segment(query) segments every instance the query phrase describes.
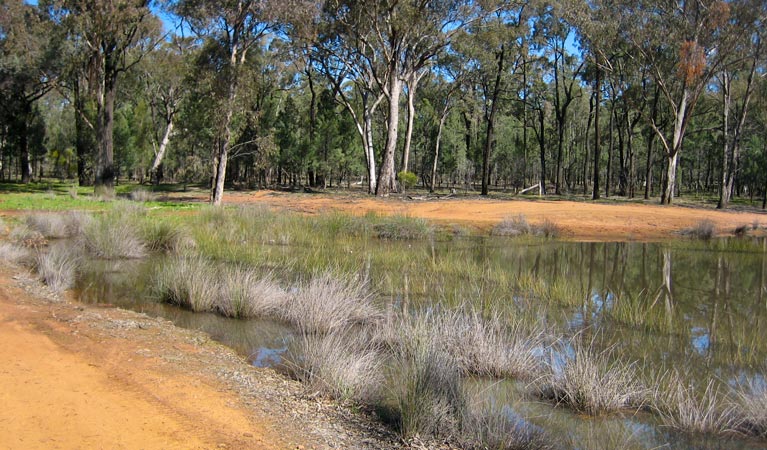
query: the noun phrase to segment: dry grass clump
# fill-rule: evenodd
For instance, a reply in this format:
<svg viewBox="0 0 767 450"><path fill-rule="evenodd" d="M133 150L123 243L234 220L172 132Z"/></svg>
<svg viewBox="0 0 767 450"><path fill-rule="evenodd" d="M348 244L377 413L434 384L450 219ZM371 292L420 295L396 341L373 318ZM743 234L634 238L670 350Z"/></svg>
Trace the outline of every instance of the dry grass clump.
<svg viewBox="0 0 767 450"><path fill-rule="evenodd" d="M713 221L705 219L700 221L692 227L686 229L681 232L682 234L691 238L707 241L712 239L716 234L716 227Z"/></svg>
<svg viewBox="0 0 767 450"><path fill-rule="evenodd" d="M520 215L513 217L507 217L497 224L494 227L491 231L491 235L502 236L518 236L528 234L530 233L530 226L525 216L520 214Z"/></svg>
<svg viewBox="0 0 767 450"><path fill-rule="evenodd" d="M214 308L218 313L227 317L238 318L269 317L277 317L287 301L288 295L274 280L271 275L262 276L252 269L240 266L233 266L223 269L218 277L221 281L221 288L216 298Z"/></svg>
<svg viewBox="0 0 767 450"><path fill-rule="evenodd" d="M116 210L96 219L85 226L81 237L83 245L93 256L106 259L139 258L146 256L147 252L146 246L140 235L140 226L137 217L137 210L129 208L121 210Z"/></svg>
<svg viewBox="0 0 767 450"><path fill-rule="evenodd" d="M48 241L43 234L38 231L31 228L28 225L22 224L15 227L10 233L8 239L11 242L26 248L40 248L45 247L48 243Z"/></svg>
<svg viewBox="0 0 767 450"><path fill-rule="evenodd" d="M86 226L94 220L90 214L77 211L71 211L64 213L39 213L28 215L25 221L27 225L30 229L35 230L47 238L60 239L73 237L81 235Z"/></svg>
<svg viewBox="0 0 767 450"><path fill-rule="evenodd" d="M392 380L388 389L392 404L392 418L397 429L403 438L409 438L415 436L445 436L454 434L458 430L465 405L460 367L449 356L424 339L417 339L408 343L407 351L396 352L393 358L393 372L398 375Z"/></svg>
<svg viewBox="0 0 767 450"><path fill-rule="evenodd" d="M326 333L336 330L347 329L351 324L369 322L380 316L380 312L373 304L373 296L362 282L350 277L336 277L329 273L325 273L300 283L297 290L288 301L281 317L288 322L293 324L303 333Z"/></svg>
<svg viewBox="0 0 767 450"><path fill-rule="evenodd" d="M161 266L152 278L152 284L154 295L162 301L199 312L209 312L214 310L215 302L221 288L215 268L211 262L200 256L177 256Z"/></svg>
<svg viewBox="0 0 767 450"><path fill-rule="evenodd" d="M195 247L195 242L189 231L185 228L175 224L162 221L149 221L144 223L141 232L143 239L148 250L158 252L179 252L190 249Z"/></svg>
<svg viewBox="0 0 767 450"><path fill-rule="evenodd" d="M134 189L130 194L130 200L137 202L146 202L154 200L154 194L149 191L145 189Z"/></svg>
<svg viewBox="0 0 767 450"><path fill-rule="evenodd" d="M561 232L561 228L557 224L552 221L548 219L544 219L541 223L537 224L532 227L532 234L549 238L556 238L560 236Z"/></svg>
<svg viewBox="0 0 767 450"><path fill-rule="evenodd" d="M40 277L54 292L60 292L74 286L76 273L80 263L81 257L77 248L73 246L56 245L49 248L47 252L42 251L37 254L35 266Z"/></svg>
<svg viewBox="0 0 767 450"><path fill-rule="evenodd" d="M476 406L468 407L462 422L462 440L463 447L471 449L514 450L548 450L557 448L552 441L541 428L530 423L517 415L508 407L481 402Z"/></svg>
<svg viewBox="0 0 767 450"><path fill-rule="evenodd" d="M32 254L29 249L12 243L2 242L0 245L0 259L7 262L16 264L17 263L25 263L30 259Z"/></svg>
<svg viewBox="0 0 767 450"><path fill-rule="evenodd" d="M383 381L382 361L381 356L364 334L352 329L336 330L327 334L302 334L298 339L298 356L292 358L290 368L294 376L312 391L320 392L343 401L349 400L361 403L370 403L378 397Z"/></svg>
<svg viewBox="0 0 767 450"><path fill-rule="evenodd" d="M739 425L733 404L727 394L722 392L719 385L713 380L709 380L703 392L694 385L684 383L680 374L674 371L662 379L654 396L653 407L658 413L666 426L688 433L719 434L734 431Z"/></svg>
<svg viewBox="0 0 767 450"><path fill-rule="evenodd" d="M543 379L539 388L542 396L553 399L557 404L566 405L577 412L593 415L598 415L628 408L639 409L643 404L647 392L636 379L634 364L627 364L613 358L609 350L597 352L574 341L570 341L572 349L569 353L564 345L560 351L563 356L567 354L567 358L560 366L550 365L550 374Z"/></svg>
<svg viewBox="0 0 767 450"><path fill-rule="evenodd" d="M762 437L767 437L767 386L763 383L758 385L752 381L749 386L744 390L738 393L736 401L736 405L737 413L740 419L740 426L746 433Z"/></svg>
<svg viewBox="0 0 767 450"><path fill-rule="evenodd" d="M428 238L433 236L434 230L425 219L418 218L414 218L398 215L382 218L380 222L374 225L373 229L379 239L395 240L415 240Z"/></svg>
<svg viewBox="0 0 767 450"><path fill-rule="evenodd" d="M426 321L433 340L439 347L453 358L463 373L481 376L523 378L528 379L540 372L541 360L534 354L543 347L543 332L539 330L527 331L519 321L505 321L498 312L490 312L486 318L475 308L446 311L420 313L423 317L415 319Z"/></svg>

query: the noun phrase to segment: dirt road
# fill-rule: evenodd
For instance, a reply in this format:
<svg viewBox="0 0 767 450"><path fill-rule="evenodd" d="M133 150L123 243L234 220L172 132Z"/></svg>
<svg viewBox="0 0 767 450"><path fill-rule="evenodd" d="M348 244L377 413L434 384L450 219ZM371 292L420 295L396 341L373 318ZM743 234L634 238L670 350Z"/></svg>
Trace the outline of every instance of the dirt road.
<svg viewBox="0 0 767 450"><path fill-rule="evenodd" d="M344 410L324 400L307 398L300 385L268 369L253 368L230 350L209 340L204 334L177 328L167 321L109 307L88 306L66 301L52 301L45 289L18 269L0 264L0 417L0 449L250 449L349 448L364 440L364 448L391 448L394 444L382 440L358 418L350 420L341 416Z"/></svg>
<svg viewBox="0 0 767 450"><path fill-rule="evenodd" d="M571 239L607 241L618 240L657 240L673 238L682 230L693 226L705 218L714 222L720 234L731 234L737 226L758 224L762 227L767 226L767 214L760 212L739 212L687 207L627 203L613 204L568 201L460 199L415 200L397 198L381 199L370 197L317 194L298 194L273 191L257 191L244 193L228 193L223 200L230 204L260 204L312 214L329 211L340 211L361 215L371 211L382 214L400 214L427 219L442 223L459 224L486 230L505 218L521 214L534 224L549 219L562 229L563 237Z"/></svg>

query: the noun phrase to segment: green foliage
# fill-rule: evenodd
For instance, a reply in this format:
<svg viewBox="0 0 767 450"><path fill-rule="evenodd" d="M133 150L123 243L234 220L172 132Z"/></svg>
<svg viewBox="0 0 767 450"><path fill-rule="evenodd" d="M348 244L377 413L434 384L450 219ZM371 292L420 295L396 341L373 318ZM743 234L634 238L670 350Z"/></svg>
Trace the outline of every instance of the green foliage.
<svg viewBox="0 0 767 450"><path fill-rule="evenodd" d="M417 174L407 171L401 171L397 174L397 178L403 188L403 190L407 190L413 188L417 183Z"/></svg>

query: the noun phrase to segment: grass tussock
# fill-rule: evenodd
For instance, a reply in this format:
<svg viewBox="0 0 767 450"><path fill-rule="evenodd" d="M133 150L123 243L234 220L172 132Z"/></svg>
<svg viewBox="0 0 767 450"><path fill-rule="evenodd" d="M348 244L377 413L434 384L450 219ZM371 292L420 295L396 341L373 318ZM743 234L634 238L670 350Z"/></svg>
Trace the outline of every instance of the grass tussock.
<svg viewBox="0 0 767 450"><path fill-rule="evenodd" d="M412 240L425 239L433 236L434 230L424 219L407 217L408 216L394 215L396 216L384 217L372 227L378 239L395 240Z"/></svg>
<svg viewBox="0 0 767 450"><path fill-rule="evenodd" d="M460 369L453 359L426 340L419 339L408 344L409 351L397 352L393 358L393 372L399 374L391 382L388 389L392 408L391 413L395 426L402 437L406 439L416 436L451 436L458 430L465 403Z"/></svg>
<svg viewBox="0 0 767 450"><path fill-rule="evenodd" d="M146 247L149 251L160 252L176 253L194 248L196 244L191 235L186 228L176 224L163 221L148 221L143 223L141 230L141 234Z"/></svg>
<svg viewBox="0 0 767 450"><path fill-rule="evenodd" d="M13 228L8 237L10 242L26 248L39 249L48 245L48 241L43 234L38 231L31 228L25 224L21 224Z"/></svg>
<svg viewBox="0 0 767 450"><path fill-rule="evenodd" d="M542 429L528 422L516 414L507 406L501 406L480 401L477 406L468 407L462 422L462 446L469 449L510 450L547 450L557 448Z"/></svg>
<svg viewBox="0 0 767 450"><path fill-rule="evenodd" d="M147 248L140 234L140 219L139 214L143 211L132 207L126 206L112 211L95 219L84 227L81 238L83 245L91 255L105 259L141 258L147 255Z"/></svg>
<svg viewBox="0 0 767 450"><path fill-rule="evenodd" d="M36 258L36 269L41 279L47 285L55 292L61 292L74 286L76 273L81 261L81 256L78 249L73 246L56 245L49 248L48 251L39 251Z"/></svg>
<svg viewBox="0 0 767 450"><path fill-rule="evenodd" d="M709 241L716 236L716 227L713 221L706 219L700 221L693 226L682 231L683 235L691 238L705 241Z"/></svg>
<svg viewBox="0 0 767 450"><path fill-rule="evenodd" d="M198 312L209 312L214 310L216 297L220 294L220 285L214 265L208 260L199 256L177 256L162 265L152 278L152 287L154 295L162 301Z"/></svg>
<svg viewBox="0 0 767 450"><path fill-rule="evenodd" d="M135 202L147 202L156 200L154 194L149 191L145 189L136 189L130 192L130 199Z"/></svg>
<svg viewBox="0 0 767 450"><path fill-rule="evenodd" d="M723 392L715 380L709 380L705 388L702 392L695 386L684 382L680 374L675 371L662 378L654 395L653 406L666 426L686 433L719 434L730 432L738 428L739 424L733 403L727 394Z"/></svg>
<svg viewBox="0 0 767 450"><path fill-rule="evenodd" d="M400 334L406 339L418 339L421 333L443 352L451 357L463 375L472 375L501 378L506 377L529 379L540 371L541 363L536 354L543 346L543 332L534 328L530 331L524 328L520 322L503 318L498 312L492 312L484 316L476 308L460 308L451 310L436 309L417 313L410 319L390 321L389 326L401 328ZM402 328L402 322L408 324Z"/></svg>
<svg viewBox="0 0 767 450"><path fill-rule="evenodd" d="M287 301L288 295L270 275L263 276L252 269L240 266L231 266L220 271L221 288L216 297L214 307L215 311L224 316L234 318L273 317L277 317Z"/></svg>
<svg viewBox="0 0 767 450"><path fill-rule="evenodd" d="M40 213L32 214L26 217L25 222L29 228L38 232L46 238L59 239L75 237L81 235L83 231L93 220L90 214L77 211L70 211L65 213Z"/></svg>
<svg viewBox="0 0 767 450"><path fill-rule="evenodd" d="M298 356L292 358L290 368L294 376L305 384L312 392L320 392L342 401L353 401L359 403L372 403L378 398L383 381L382 360L381 356L364 334L352 329L336 330L327 334L302 334L298 339Z"/></svg>
<svg viewBox="0 0 767 450"><path fill-rule="evenodd" d="M753 382L742 391L738 393L736 403L737 412L740 419L740 426L743 431L750 434L765 438L767 437L767 387L763 383L758 385Z"/></svg>
<svg viewBox="0 0 767 450"><path fill-rule="evenodd" d="M541 222L536 224L531 224L523 214L505 218L493 227L491 234L497 236L503 236L512 237L526 235L540 236L548 238L557 238L561 233L561 228L555 223L549 219L545 219Z"/></svg>
<svg viewBox="0 0 767 450"><path fill-rule="evenodd" d="M551 363L549 375L543 378L539 389L542 396L553 400L558 404L565 405L578 412L595 416L624 409L638 409L642 407L646 396L646 391L637 380L634 364L627 364L613 358L609 350L596 352L591 348L571 340L569 349L564 346L557 352L567 358L560 364Z"/></svg>
<svg viewBox="0 0 767 450"><path fill-rule="evenodd" d="M0 245L0 259L6 262L15 264L24 263L30 260L32 253L28 248L11 243L3 242Z"/></svg>
<svg viewBox="0 0 767 450"><path fill-rule="evenodd" d="M364 283L352 277L337 277L327 272L300 283L296 291L289 300L282 314L282 318L288 322L294 324L302 333L328 333L332 331L345 329L354 324L359 323L369 322L377 318L380 314L378 310L373 304L373 296Z"/></svg>

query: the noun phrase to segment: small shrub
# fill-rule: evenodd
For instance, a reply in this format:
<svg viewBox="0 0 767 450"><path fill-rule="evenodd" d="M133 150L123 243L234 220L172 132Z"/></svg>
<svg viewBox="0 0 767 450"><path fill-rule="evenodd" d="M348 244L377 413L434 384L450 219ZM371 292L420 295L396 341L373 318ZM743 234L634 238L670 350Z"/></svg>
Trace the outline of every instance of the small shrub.
<svg viewBox="0 0 767 450"><path fill-rule="evenodd" d="M664 424L669 427L685 432L692 433L717 434L734 430L738 425L733 405L727 395L722 393L714 380L710 380L702 393L698 393L696 386L684 383L678 372L673 372L662 381L654 396L653 407L661 417Z"/></svg>
<svg viewBox="0 0 767 450"><path fill-rule="evenodd" d="M711 220L705 219L702 220L692 227L684 230L682 232L683 235L696 239L707 241L712 239L716 234L716 226Z"/></svg>
<svg viewBox="0 0 767 450"><path fill-rule="evenodd" d="M321 392L339 400L351 400L361 403L371 402L378 397L383 380L382 359L376 350L363 335L351 330L337 330L325 335L309 334L302 334L298 342L298 354L290 365L294 376L305 384L313 391Z"/></svg>
<svg viewBox="0 0 767 450"><path fill-rule="evenodd" d="M216 298L215 310L226 317L239 318L268 317L277 317L285 305L288 295L270 276L259 276L254 270L234 265L223 270L219 277L221 281L221 292Z"/></svg>
<svg viewBox="0 0 767 450"><path fill-rule="evenodd" d="M567 405L575 411L591 415L598 415L627 408L639 409L643 404L647 391L640 386L636 378L633 364L626 364L611 358L611 351L602 351L597 353L572 340L573 349L571 354L560 367L550 366L551 372L542 386L541 394L552 399L558 404ZM565 348L560 353L566 354Z"/></svg>
<svg viewBox="0 0 767 450"><path fill-rule="evenodd" d="M214 266L205 258L198 256L177 256L162 265L152 278L152 289L155 296L162 301L199 312L213 312L217 299L220 294L220 286Z"/></svg>
<svg viewBox="0 0 767 450"><path fill-rule="evenodd" d="M69 196L73 199L77 199L78 197L78 189L76 184L71 184L73 185L70 185L67 191Z"/></svg>
<svg viewBox="0 0 767 450"><path fill-rule="evenodd" d="M523 215L517 215L519 216L506 218L494 226L491 232L492 235L501 236L518 236L528 234L530 233L530 226L525 216Z"/></svg>
<svg viewBox="0 0 767 450"><path fill-rule="evenodd" d="M747 236L750 228L749 226L744 224L739 226L735 228L733 232L734 236L739 237L743 237Z"/></svg>
<svg viewBox="0 0 767 450"><path fill-rule="evenodd" d="M80 262L80 256L76 248L72 246L64 246L59 245L51 247L47 252L38 252L36 260L36 269L42 280L55 292L60 292L70 288L74 285L76 272Z"/></svg>
<svg viewBox="0 0 767 450"><path fill-rule="evenodd" d="M379 312L372 304L373 297L364 284L350 277L340 278L327 273L325 273L300 284L296 292L289 300L283 312L283 319L295 325L304 333L326 333L336 330L344 329L355 323L368 322L379 316Z"/></svg>
<svg viewBox="0 0 767 450"><path fill-rule="evenodd" d="M417 218L412 218L404 216L392 216L383 218L380 223L375 224L373 228L376 234L379 239L398 240L413 240L424 239L432 236L434 230L425 220Z"/></svg>
<svg viewBox="0 0 767 450"><path fill-rule="evenodd" d="M417 178L416 174L408 171L401 171L397 174L397 178L404 191L409 190L417 184Z"/></svg>

